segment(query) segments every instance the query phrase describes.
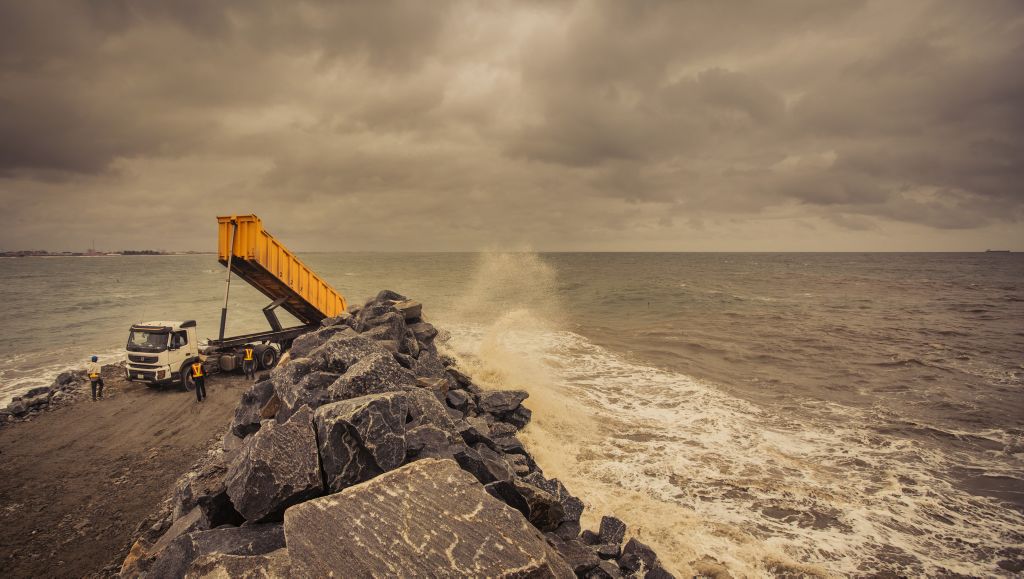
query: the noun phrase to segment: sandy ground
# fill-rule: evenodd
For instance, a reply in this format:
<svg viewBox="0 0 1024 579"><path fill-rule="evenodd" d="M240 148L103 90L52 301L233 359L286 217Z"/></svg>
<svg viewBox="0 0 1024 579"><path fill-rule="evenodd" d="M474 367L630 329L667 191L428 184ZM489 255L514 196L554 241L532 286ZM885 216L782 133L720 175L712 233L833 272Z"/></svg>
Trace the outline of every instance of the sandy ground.
<svg viewBox="0 0 1024 579"><path fill-rule="evenodd" d="M208 399L199 405L193 393L171 388L159 390L105 375L107 386L104 399L95 403L87 398L70 405L42 413L29 422L10 424L0 428L0 574L6 577L104 575L117 568L130 546L130 536L137 524L153 512L170 491L174 482L224 434L236 403L248 384L241 375L214 375L208 379Z"/></svg>

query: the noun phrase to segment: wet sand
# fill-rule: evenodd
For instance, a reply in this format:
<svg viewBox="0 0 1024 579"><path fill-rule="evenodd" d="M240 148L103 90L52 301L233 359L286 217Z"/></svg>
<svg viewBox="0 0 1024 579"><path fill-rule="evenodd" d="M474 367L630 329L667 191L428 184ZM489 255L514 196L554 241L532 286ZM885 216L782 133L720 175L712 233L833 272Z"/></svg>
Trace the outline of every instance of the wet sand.
<svg viewBox="0 0 1024 579"><path fill-rule="evenodd" d="M174 388L158 389L104 375L107 386L104 399L95 403L87 398L70 405L42 413L29 422L10 424L0 428L0 568L5 576L101 576L116 572L129 547L130 536L137 525L155 510L177 479L225 433L231 414L248 383L241 375L214 375L208 379L208 399L199 405L193 393Z"/></svg>

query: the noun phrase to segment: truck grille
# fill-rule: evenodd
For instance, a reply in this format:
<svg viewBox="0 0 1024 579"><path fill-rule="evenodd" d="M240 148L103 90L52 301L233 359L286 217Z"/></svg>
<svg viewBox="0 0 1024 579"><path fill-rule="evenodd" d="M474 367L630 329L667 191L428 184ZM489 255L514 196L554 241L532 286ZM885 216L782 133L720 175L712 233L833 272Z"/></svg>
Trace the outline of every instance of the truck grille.
<svg viewBox="0 0 1024 579"><path fill-rule="evenodd" d="M156 376L156 372L152 371L142 371L134 369L129 369L131 380L137 380L154 381Z"/></svg>
<svg viewBox="0 0 1024 579"><path fill-rule="evenodd" d="M128 355L129 361L139 363L155 363L159 360L157 356L151 356L135 355L132 354Z"/></svg>

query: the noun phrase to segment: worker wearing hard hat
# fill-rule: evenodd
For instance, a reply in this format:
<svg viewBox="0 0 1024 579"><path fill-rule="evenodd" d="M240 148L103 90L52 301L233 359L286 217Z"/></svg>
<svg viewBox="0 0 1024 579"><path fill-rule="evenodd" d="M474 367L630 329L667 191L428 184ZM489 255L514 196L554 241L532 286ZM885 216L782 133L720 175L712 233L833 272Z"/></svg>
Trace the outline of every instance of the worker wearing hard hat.
<svg viewBox="0 0 1024 579"><path fill-rule="evenodd" d="M188 371L189 371L194 384L197 398L197 402L201 402L205 400L206 396L205 379L205 370L204 370L201 358L197 358L191 365Z"/></svg>
<svg viewBox="0 0 1024 579"><path fill-rule="evenodd" d="M98 356L93 355L87 365L87 373L91 383L92 399L94 402L98 398L102 399L104 383L101 374L101 368L98 362Z"/></svg>
<svg viewBox="0 0 1024 579"><path fill-rule="evenodd" d="M247 379L255 380L255 376L256 362L254 354L255 349L252 344L246 344L243 349L243 370Z"/></svg>

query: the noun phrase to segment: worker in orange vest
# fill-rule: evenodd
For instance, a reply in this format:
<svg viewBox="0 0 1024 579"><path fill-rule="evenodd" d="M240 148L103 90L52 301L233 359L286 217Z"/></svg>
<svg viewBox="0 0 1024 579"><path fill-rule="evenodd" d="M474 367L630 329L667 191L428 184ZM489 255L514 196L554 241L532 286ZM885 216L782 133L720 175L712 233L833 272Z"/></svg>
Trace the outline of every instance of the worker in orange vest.
<svg viewBox="0 0 1024 579"><path fill-rule="evenodd" d="M250 344L244 345L243 354L243 370L247 379L255 380L255 376L256 362L254 356L254 346Z"/></svg>
<svg viewBox="0 0 1024 579"><path fill-rule="evenodd" d="M190 367L191 376L194 383L197 398L197 402L201 402L205 400L206 396L205 381L205 374L201 360L202 359L196 359Z"/></svg>
<svg viewBox="0 0 1024 579"><path fill-rule="evenodd" d="M93 355L87 365L87 373L91 383L92 395L92 400L96 402L97 398L103 399L103 393L104 383L101 374L101 368L98 362L98 357Z"/></svg>

